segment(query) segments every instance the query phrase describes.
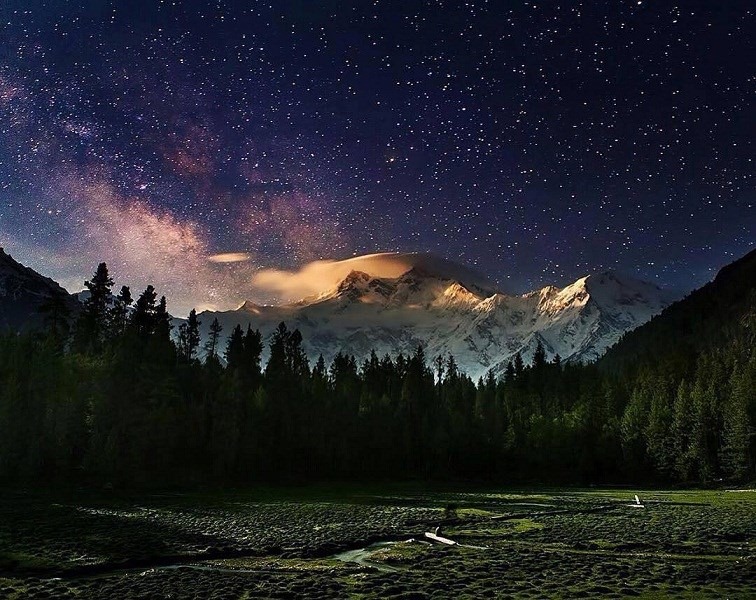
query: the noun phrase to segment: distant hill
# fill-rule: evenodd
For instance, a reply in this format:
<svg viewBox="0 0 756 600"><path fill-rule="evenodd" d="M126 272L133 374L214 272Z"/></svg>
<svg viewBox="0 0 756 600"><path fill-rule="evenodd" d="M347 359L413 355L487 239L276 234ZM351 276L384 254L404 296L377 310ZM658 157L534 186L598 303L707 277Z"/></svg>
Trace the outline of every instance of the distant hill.
<svg viewBox="0 0 756 600"><path fill-rule="evenodd" d="M54 281L17 262L0 247L0 331L22 331L44 325L45 315L39 310L55 299L73 315L77 309L79 303L67 291Z"/></svg>
<svg viewBox="0 0 756 600"><path fill-rule="evenodd" d="M598 364L605 370L626 369L644 363L651 363L670 356L694 356L701 351L721 346L731 340L747 338L754 339L756 324L756 249L740 259L722 268L713 281L671 305L645 324L624 334L621 340L604 355Z"/></svg>

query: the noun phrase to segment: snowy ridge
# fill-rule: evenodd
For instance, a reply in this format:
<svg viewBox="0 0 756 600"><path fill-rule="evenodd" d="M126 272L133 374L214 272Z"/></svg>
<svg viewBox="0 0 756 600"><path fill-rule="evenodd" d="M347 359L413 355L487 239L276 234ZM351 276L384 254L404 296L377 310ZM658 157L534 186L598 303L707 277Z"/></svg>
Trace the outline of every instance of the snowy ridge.
<svg viewBox="0 0 756 600"><path fill-rule="evenodd" d="M429 255L409 255L391 254L350 259L341 279L318 294L290 304L267 306L246 302L235 311L200 314L204 332L216 316L228 335L236 324L259 328L266 338L281 321L301 331L308 354L313 362L321 353L328 362L340 351L352 353L361 361L373 350L380 354L411 353L420 342L430 357L452 353L465 372L477 379L491 369L496 375L502 373L508 361L518 352L529 362L539 341L544 345L548 358L558 354L566 361L593 361L599 357L626 332L649 320L674 300L671 295L654 285L610 272L586 276L563 288L551 286L522 295L508 295L500 292L483 277L464 267ZM391 261L388 277L385 256Z"/></svg>

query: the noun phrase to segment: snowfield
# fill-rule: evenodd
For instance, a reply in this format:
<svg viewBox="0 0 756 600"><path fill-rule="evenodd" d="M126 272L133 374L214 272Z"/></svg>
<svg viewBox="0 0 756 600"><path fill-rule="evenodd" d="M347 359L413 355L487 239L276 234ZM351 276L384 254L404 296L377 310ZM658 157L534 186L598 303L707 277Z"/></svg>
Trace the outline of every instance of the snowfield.
<svg viewBox="0 0 756 600"><path fill-rule="evenodd" d="M200 313L204 335L216 316L228 335L236 324L259 329L267 339L282 320L291 329L300 329L311 362L321 354L328 363L340 350L363 360L374 350L381 356L413 353L418 344L423 344L428 357L452 354L462 369L476 380L491 370L498 376L518 351L529 362L539 340L550 358L557 354L565 361L592 361L598 358L626 332L641 325L660 312L676 298L655 285L609 272L588 275L561 289L551 286L521 295L509 295L502 292L477 272L428 254L378 254L336 262L324 261L327 268L305 275L306 282L295 280L303 274L289 274L296 289L315 289L320 281L321 290L299 301L280 305L261 305L248 301L233 311ZM279 273L277 282L284 288L286 273Z"/></svg>

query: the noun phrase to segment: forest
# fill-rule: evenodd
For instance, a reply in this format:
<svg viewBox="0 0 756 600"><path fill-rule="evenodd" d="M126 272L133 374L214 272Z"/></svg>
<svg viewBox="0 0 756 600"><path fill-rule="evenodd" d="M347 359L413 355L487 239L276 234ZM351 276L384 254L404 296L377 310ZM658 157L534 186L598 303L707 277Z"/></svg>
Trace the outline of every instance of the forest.
<svg viewBox="0 0 756 600"><path fill-rule="evenodd" d="M72 315L55 299L43 306L45 327L35 332L4 334L0 340L0 481L29 483L54 481L126 486L152 485L245 484L261 481L368 480L409 479L590 484L631 482L705 484L754 480L756 449L756 362L753 312L741 318L710 344L702 344L696 326L685 334L697 343L670 344L663 327L651 323L644 329L662 332L663 343L645 332L631 334L596 365L566 364L557 357L548 362L542 346L528 365L517 354L500 380L491 375L476 382L459 370L452 356L427 356L422 346L409 356L371 356L362 363L340 353L329 365L321 358L310 365L300 333L280 323L265 350L261 332L239 327L226 333L213 321L208 342L200 347L199 321L195 311L173 332L166 300L151 285L134 301L128 286L117 292L104 262L85 285L89 293L78 315Z"/></svg>

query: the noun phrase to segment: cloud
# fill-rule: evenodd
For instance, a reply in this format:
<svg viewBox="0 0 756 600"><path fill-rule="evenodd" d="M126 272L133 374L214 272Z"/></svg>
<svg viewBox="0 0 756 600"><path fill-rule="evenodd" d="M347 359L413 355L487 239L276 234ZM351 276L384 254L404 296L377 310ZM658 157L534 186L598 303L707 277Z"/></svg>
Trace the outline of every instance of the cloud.
<svg viewBox="0 0 756 600"><path fill-rule="evenodd" d="M229 253L224 253L208 256L208 261L216 263L233 263L250 261L252 257L251 253L239 252L233 252Z"/></svg>
<svg viewBox="0 0 756 600"><path fill-rule="evenodd" d="M286 301L296 300L326 292L335 287L352 271L363 271L375 277L395 278L410 270L418 261L419 255L392 253L380 253L338 261L328 260L313 261L294 271L274 269L265 269L256 273L252 280L253 285L261 291L273 294Z"/></svg>

